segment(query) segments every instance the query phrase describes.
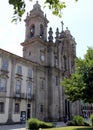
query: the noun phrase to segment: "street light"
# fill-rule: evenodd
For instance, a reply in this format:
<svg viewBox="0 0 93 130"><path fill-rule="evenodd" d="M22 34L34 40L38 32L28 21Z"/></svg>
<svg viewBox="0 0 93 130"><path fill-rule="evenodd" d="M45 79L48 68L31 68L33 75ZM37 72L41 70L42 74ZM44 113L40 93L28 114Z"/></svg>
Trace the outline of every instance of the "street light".
<svg viewBox="0 0 93 130"><path fill-rule="evenodd" d="M27 84L26 95L26 130L27 130L27 121L28 117L27 119L28 113L28 86Z"/></svg>

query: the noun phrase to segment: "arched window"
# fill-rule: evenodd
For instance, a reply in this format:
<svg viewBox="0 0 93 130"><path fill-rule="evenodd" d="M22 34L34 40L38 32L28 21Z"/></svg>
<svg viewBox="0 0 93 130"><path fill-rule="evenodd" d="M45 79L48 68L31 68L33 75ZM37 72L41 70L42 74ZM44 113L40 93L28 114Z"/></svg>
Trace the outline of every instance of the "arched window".
<svg viewBox="0 0 93 130"><path fill-rule="evenodd" d="M44 34L44 29L42 24L40 24L40 36L42 37Z"/></svg>
<svg viewBox="0 0 93 130"><path fill-rule="evenodd" d="M30 36L33 37L34 37L35 31L35 27L36 26L32 25L30 31Z"/></svg>

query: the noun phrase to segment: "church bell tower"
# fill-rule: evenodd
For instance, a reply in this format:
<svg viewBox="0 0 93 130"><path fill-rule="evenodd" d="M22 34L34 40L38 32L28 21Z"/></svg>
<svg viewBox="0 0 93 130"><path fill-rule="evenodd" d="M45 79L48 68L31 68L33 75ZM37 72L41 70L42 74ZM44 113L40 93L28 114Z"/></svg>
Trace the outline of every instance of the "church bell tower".
<svg viewBox="0 0 93 130"><path fill-rule="evenodd" d="M32 10L28 13L27 12L27 16L25 20L26 31L25 34L25 41L22 43L21 44L23 47L23 57L32 61L40 63L40 58L39 58L41 54L40 55L40 51L45 51L45 43L47 39L47 27L48 21L46 17L41 9L41 7L38 3L38 0L35 5L34 5Z"/></svg>

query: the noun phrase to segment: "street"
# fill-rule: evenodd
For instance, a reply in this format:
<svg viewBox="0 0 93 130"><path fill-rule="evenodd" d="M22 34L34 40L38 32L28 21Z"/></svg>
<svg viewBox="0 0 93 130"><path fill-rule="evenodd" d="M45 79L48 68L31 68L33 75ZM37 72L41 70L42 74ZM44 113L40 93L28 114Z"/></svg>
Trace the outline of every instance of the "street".
<svg viewBox="0 0 93 130"><path fill-rule="evenodd" d="M0 130L27 130L25 129L26 125L27 124L16 124L14 125L0 125Z"/></svg>

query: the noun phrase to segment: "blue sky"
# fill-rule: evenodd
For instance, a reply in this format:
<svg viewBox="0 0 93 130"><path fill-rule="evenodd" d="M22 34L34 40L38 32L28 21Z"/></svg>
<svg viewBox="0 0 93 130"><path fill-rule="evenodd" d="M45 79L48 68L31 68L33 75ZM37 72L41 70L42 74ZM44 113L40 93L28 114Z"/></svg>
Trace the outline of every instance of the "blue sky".
<svg viewBox="0 0 93 130"><path fill-rule="evenodd" d="M43 5L42 4L43 0L41 1L39 0L39 2L42 6L41 7L42 9L46 14L49 21L48 27L52 27L55 35L56 28L59 27L60 32L61 30L61 21L64 21L64 30L67 26L75 39L75 40L77 44L76 48L77 56L83 58L83 56L86 52L88 46L91 47L93 47L93 0L78 0L77 4L74 0L65 0L67 3L67 8L62 11L63 16L60 18L57 17L52 15L51 11L47 8L43 9ZM8 0L6 2L4 1L0 1L0 17L1 15L0 22L0 48L4 49L18 55L22 56L22 48L20 44L22 42L25 40L25 25L24 20L26 16L26 13L24 14L23 19L22 21L16 24L10 22L13 15L13 7L8 4ZM26 12L28 12L32 9L33 5L35 2L35 0L34 1L33 3L29 2L27 2L27 5Z"/></svg>

